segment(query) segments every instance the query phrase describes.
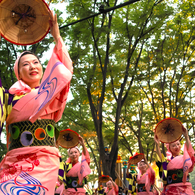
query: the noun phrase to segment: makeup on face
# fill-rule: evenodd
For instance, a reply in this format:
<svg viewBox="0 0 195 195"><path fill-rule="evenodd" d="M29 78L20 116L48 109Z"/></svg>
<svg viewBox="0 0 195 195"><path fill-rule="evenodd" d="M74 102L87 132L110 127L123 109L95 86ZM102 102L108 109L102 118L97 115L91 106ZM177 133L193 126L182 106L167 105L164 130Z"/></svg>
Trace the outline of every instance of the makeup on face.
<svg viewBox="0 0 195 195"><path fill-rule="evenodd" d="M68 153L70 158L73 163L74 163L78 162L80 154L78 150L79 149L73 148L72 147L69 151L69 153Z"/></svg>
<svg viewBox="0 0 195 195"><path fill-rule="evenodd" d="M174 142L169 145L169 148L173 156L178 156L180 154L181 146L180 142L178 141Z"/></svg>
<svg viewBox="0 0 195 195"><path fill-rule="evenodd" d="M146 172L147 168L147 164L145 162L141 161L138 165L138 167L142 173Z"/></svg>
<svg viewBox="0 0 195 195"><path fill-rule="evenodd" d="M108 181L106 184L108 188L108 189L112 189L113 187L113 185L111 181Z"/></svg>
<svg viewBox="0 0 195 195"><path fill-rule="evenodd" d="M29 54L23 55L20 59L18 67L19 76L20 80L21 80L31 87L31 88L35 88L35 87L39 86L41 78L43 73L42 66L39 61L37 57L35 55Z"/></svg>

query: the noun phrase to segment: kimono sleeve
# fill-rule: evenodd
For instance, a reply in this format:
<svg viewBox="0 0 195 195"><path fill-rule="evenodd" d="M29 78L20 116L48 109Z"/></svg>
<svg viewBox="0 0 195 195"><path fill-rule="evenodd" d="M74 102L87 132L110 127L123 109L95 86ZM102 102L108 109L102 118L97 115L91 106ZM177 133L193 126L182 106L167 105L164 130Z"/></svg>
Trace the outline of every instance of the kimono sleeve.
<svg viewBox="0 0 195 195"><path fill-rule="evenodd" d="M59 60L59 61L63 63L70 72L73 73L73 69L72 62L66 47L63 43L63 41L61 37L58 40L58 42L55 47L54 49L54 53L56 53L57 57Z"/></svg>
<svg viewBox="0 0 195 195"><path fill-rule="evenodd" d="M4 125L4 123L7 117L10 113L12 108L12 105L13 95L9 94L8 90L3 88L2 86L1 79L0 80L0 136Z"/></svg>
<svg viewBox="0 0 195 195"><path fill-rule="evenodd" d="M61 158L60 159L60 165L59 169L58 176L61 181L64 181L65 177L65 163L63 162Z"/></svg>
<svg viewBox="0 0 195 195"><path fill-rule="evenodd" d="M132 194L136 193L136 188L137 178L137 174L133 174L129 173L129 175L128 173L126 178L129 184L128 191L128 192Z"/></svg>
<svg viewBox="0 0 195 195"><path fill-rule="evenodd" d="M146 180L145 184L146 190L149 194L151 186L152 185L154 185L155 181L155 173L151 166L149 166L148 170L147 168L146 176Z"/></svg>
<svg viewBox="0 0 195 195"><path fill-rule="evenodd" d="M72 164L70 163L64 162L66 163L63 162L61 158L60 159L60 165L58 175L59 179L63 182L65 188L67 188L67 184L65 183L67 183L66 179L66 175L68 171L72 168Z"/></svg>
<svg viewBox="0 0 195 195"><path fill-rule="evenodd" d="M32 114L29 119L33 123L38 117L42 115L43 116L48 114L55 113L54 119L56 122L60 120L65 107L68 94L70 86L70 82L72 78L72 72L73 70L72 61L69 56L68 52L65 46L61 37L60 37L57 44L54 49L51 57L49 61L46 69L44 73L43 78L40 85L37 97L35 99L41 103L37 106L33 108L34 110Z"/></svg>
<svg viewBox="0 0 195 195"><path fill-rule="evenodd" d="M189 172L192 172L194 168L195 162L195 152L191 144L191 142L189 143L189 147L188 149L185 143L184 150L185 154L187 152L191 160L192 164L190 168L189 167Z"/></svg>

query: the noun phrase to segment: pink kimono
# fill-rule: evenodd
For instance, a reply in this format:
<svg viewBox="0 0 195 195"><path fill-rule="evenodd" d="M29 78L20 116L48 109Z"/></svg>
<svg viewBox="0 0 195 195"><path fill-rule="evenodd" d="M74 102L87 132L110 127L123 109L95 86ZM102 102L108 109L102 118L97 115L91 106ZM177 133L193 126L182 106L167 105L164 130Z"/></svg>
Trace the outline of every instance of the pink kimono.
<svg viewBox="0 0 195 195"><path fill-rule="evenodd" d="M91 171L89 165L90 161L90 157L88 152L86 149L86 154L85 156L82 152L82 158L81 163L79 162L77 162L73 167L69 157L67 161L66 160L65 166L64 166L66 170L65 169L63 175L63 180L65 185L65 189L61 193L60 195L85 195L85 189L83 188L84 182L85 177L91 173Z"/></svg>
<svg viewBox="0 0 195 195"><path fill-rule="evenodd" d="M12 136L14 140L19 134L10 135L8 127L11 124L17 124L17 122L21 122L25 124L25 121L34 123L35 122L39 123L45 120L50 120L56 122L60 120L65 107L65 106L73 71L72 62L61 38L59 38L48 64L39 87L32 90L26 84L21 81L18 81L10 88L9 93L4 89L0 87L0 95L1 105L2 107L2 102L6 104L7 98L9 104L3 107L2 111L0 114L1 126L6 118L7 141L8 149L10 146L10 137ZM53 195L54 193L56 182L58 177L59 161L60 154L57 148L53 145L37 145L31 146L32 142L28 140L22 143L22 147L18 147L10 149L0 164L0 194L5 194L14 195L18 194L23 195L31 194L48 195ZM36 139L44 139L44 137L38 137L37 131L42 136L47 134L48 139L52 139L52 143L55 143L55 136L51 125L49 130L47 126L47 132L42 129L36 129L36 134L30 135L34 144ZM7 94L13 94L13 97L18 99L16 103L11 105L10 100L11 95L4 100ZM25 136L20 138L21 142L24 141ZM27 128L24 133L30 133ZM25 134L28 139L30 134Z"/></svg>
<svg viewBox="0 0 195 195"><path fill-rule="evenodd" d="M173 158L172 159L170 155L167 156L168 161L169 161L167 165L167 171L174 171L176 172L171 175L168 175L167 178L167 184L164 188L162 195L178 195L182 194L193 195L194 193L192 188L192 184L189 182L188 173L193 171L194 164L195 162L194 155L194 151L190 143L189 149L188 150L185 143L184 150L184 154ZM180 179L183 182L174 182ZM169 154L169 149L168 152Z"/></svg>
<svg viewBox="0 0 195 195"><path fill-rule="evenodd" d="M146 172L147 173L144 173L141 177L141 172L139 171L137 179L137 183L138 185L137 190L137 194L140 195L153 195L152 188L153 183L154 185L155 179L155 173L151 166L149 166L149 167Z"/></svg>

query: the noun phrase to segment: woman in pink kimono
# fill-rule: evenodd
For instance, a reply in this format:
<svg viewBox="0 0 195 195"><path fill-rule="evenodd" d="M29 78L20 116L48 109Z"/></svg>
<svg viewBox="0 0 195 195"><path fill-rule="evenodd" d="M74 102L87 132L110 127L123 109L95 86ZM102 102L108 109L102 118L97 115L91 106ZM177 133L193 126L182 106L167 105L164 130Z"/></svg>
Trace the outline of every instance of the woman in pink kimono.
<svg viewBox="0 0 195 195"><path fill-rule="evenodd" d="M148 164L147 160L144 155L144 159L138 163L138 169L139 169L137 177L133 180L135 180L137 184L137 191L136 189L137 195L153 195L153 186L155 182L155 173L151 166ZM131 164L129 163L128 162L127 175L127 179L130 178L134 179L128 171ZM131 185L131 189L133 188Z"/></svg>
<svg viewBox="0 0 195 195"><path fill-rule="evenodd" d="M190 142L188 134L188 131L183 126L183 134L186 140L186 142L184 146L184 151L182 156L180 153L181 149L181 145L179 140L169 144L166 144L167 150L166 154L166 158L161 154L159 146L159 141L157 135L156 137L156 134L154 139L156 143L157 149L157 153L160 158L162 167L163 169L164 191L163 189L162 195L178 195L183 194L192 195L194 194L191 183L189 181L189 177L188 173L193 171L194 163L195 163L194 154L195 154Z"/></svg>
<svg viewBox="0 0 195 195"><path fill-rule="evenodd" d="M117 184L115 183L111 177L110 178L110 182L109 180L106 184L107 188L106 186L104 193L106 193L106 195L117 195L119 190Z"/></svg>
<svg viewBox="0 0 195 195"><path fill-rule="evenodd" d="M0 194L19 195L35 194L44 195L53 195L58 175L59 163L59 152L55 145L55 131L54 124L61 119L62 114L64 110L71 80L73 71L72 62L61 38L57 21L57 16L50 12L50 31L56 43L55 47L44 74L40 62L36 56L30 52L23 52L15 62L14 69L16 76L18 80L8 91L1 86L0 91L0 98L1 110L0 114L1 130L6 119L7 143L8 152L0 164Z"/></svg>
<svg viewBox="0 0 195 195"><path fill-rule="evenodd" d="M59 176L60 180L63 181L65 188L61 193L60 195L84 195L85 193L84 184L86 184L86 176L90 174L91 172L89 165L90 163L90 157L86 147L85 147L83 138L81 136L79 137L80 141L79 142L83 149L81 162L79 162L79 158L80 154L79 148L77 146L72 148L68 149L68 153L69 157L65 163L63 162L60 163Z"/></svg>

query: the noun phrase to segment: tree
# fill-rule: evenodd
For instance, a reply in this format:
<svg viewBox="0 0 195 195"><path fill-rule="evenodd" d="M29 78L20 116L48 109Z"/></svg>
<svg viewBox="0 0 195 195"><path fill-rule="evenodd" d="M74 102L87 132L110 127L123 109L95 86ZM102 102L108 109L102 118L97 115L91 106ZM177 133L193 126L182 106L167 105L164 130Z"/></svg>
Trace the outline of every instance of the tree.
<svg viewBox="0 0 195 195"><path fill-rule="evenodd" d="M120 126L118 125L122 122L121 115L127 98L131 92L136 76L142 53L146 42L152 35L156 31L162 26L164 22L172 12L172 8L161 1L142 1L108 13L84 22L72 26L68 31L70 43L70 54L74 64L74 74L72 82L72 89L73 95L77 102L73 110L77 113L81 113L84 117L87 123L91 124L91 119L93 119L94 129L96 131L98 140L98 148L103 167L103 174L110 175L115 179L115 164L118 152L118 138ZM67 9L70 14L68 22L72 22L74 18L83 18L96 11L100 3L106 8L112 7L117 4L117 1L92 2L90 1L75 1L70 3ZM110 136L111 148L109 159L106 158L104 149L106 141L104 138L104 126L113 134ZM86 93L90 109L90 113L86 108ZM75 124L78 124L79 119L75 118ZM90 129L86 123L85 129ZM67 116L70 118L69 111Z"/></svg>

